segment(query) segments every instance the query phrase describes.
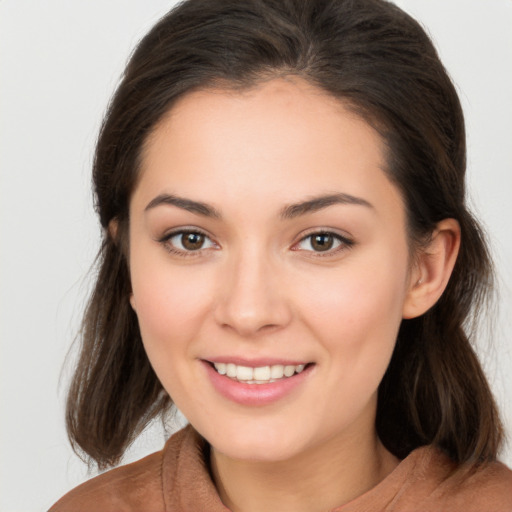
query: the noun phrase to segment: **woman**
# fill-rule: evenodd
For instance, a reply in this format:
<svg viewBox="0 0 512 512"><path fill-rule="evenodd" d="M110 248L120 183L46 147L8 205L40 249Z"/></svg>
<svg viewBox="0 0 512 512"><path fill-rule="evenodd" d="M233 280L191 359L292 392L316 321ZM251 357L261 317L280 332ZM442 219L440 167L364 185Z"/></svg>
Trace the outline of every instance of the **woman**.
<svg viewBox="0 0 512 512"><path fill-rule="evenodd" d="M457 95L428 37L417 23L393 5L381 0L188 0L164 17L138 45L108 111L98 141L94 170L97 208L104 231L97 282L85 317L82 351L68 399L68 432L75 447L103 468L116 464L134 437L154 418L176 403L191 425L170 438L162 452L104 474L71 491L51 510L351 510L512 510L512 472L495 460L503 432L488 384L463 328L482 304L492 281L491 265L481 231L465 206L465 140L463 118Z"/></svg>

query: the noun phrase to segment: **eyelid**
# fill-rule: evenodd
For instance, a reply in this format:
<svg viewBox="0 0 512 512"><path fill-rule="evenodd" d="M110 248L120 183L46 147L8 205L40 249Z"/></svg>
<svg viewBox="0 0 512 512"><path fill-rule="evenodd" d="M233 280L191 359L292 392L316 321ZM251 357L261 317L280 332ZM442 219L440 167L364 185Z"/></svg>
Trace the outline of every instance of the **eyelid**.
<svg viewBox="0 0 512 512"><path fill-rule="evenodd" d="M310 253L316 257L321 257L332 256L338 253L349 249L355 245L353 238L346 234L342 234L338 231L331 228L313 228L305 232L301 233L300 238L292 244L291 250L296 251L301 251L306 253ZM339 246L325 251L317 251L298 248L298 245L305 241L307 239L315 235L329 235L341 243Z"/></svg>
<svg viewBox="0 0 512 512"><path fill-rule="evenodd" d="M156 241L162 244L166 250L172 254L175 254L181 256L190 257L199 256L210 250L219 248L219 244L213 239L213 237L204 230L195 226L179 226L181 227L174 228L166 232L163 236L159 237ZM187 234L198 234L203 236L211 242L212 246L195 250L191 250L181 249L169 243L171 239L176 236Z"/></svg>
<svg viewBox="0 0 512 512"><path fill-rule="evenodd" d="M171 228L158 238L158 241L164 241L169 239L178 234L185 233L197 233L209 238L212 239L212 236L208 232L203 229L196 226L190 225L180 226L175 228Z"/></svg>
<svg viewBox="0 0 512 512"><path fill-rule="evenodd" d="M220 249L220 246L208 232L203 229L196 226L181 226L170 230L156 240L164 246L168 252L182 256L198 256L213 249ZM340 233L339 231L332 228L323 228L312 228L300 234L300 238L291 245L291 251L299 251L312 254L315 257L323 257L332 256L340 252L350 249L356 243L350 235ZM169 244L169 241L174 237L187 233L196 233L202 235L211 242L212 246L195 250L187 250L181 249ZM328 249L324 251L318 251L298 248L298 246L307 239L315 235L319 234L331 236L340 243L337 247Z"/></svg>

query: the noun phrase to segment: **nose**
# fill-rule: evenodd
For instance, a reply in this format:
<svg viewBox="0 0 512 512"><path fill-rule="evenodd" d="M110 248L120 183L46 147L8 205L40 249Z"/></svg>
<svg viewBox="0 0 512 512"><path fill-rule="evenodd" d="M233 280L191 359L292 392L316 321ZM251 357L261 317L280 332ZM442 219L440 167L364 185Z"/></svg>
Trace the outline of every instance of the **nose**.
<svg viewBox="0 0 512 512"><path fill-rule="evenodd" d="M292 311L287 296L286 284L283 280L283 273L277 264L272 264L271 259L257 250L252 251L248 250L227 263L224 273L220 278L220 291L215 310L215 321L224 328L232 330L244 337L252 337L262 333L280 329L288 325L292 317Z"/></svg>

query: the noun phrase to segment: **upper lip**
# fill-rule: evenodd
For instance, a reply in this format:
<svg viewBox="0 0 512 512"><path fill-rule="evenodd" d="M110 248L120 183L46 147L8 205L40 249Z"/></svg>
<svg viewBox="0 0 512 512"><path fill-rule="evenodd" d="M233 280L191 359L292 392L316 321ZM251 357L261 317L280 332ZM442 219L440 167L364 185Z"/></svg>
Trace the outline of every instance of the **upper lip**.
<svg viewBox="0 0 512 512"><path fill-rule="evenodd" d="M303 360L289 359L270 357L272 358L267 357L253 358L250 359L241 357L231 356L217 356L202 360L212 363L217 363L234 364L238 366L243 366L256 368L257 367L271 366L278 365L289 366L306 365L311 361Z"/></svg>

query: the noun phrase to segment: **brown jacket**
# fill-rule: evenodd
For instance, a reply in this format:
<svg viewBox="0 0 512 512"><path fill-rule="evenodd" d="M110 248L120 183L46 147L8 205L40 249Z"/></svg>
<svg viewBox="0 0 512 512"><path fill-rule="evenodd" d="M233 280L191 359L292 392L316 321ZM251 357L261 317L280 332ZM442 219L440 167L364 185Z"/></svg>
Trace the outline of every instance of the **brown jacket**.
<svg viewBox="0 0 512 512"><path fill-rule="evenodd" d="M88 481L74 489L55 504L49 512L228 512L227 508L221 502L204 461L204 443L198 434L189 426L172 436L162 450L134 463L111 470ZM432 447L423 447L414 451L398 465L394 471L374 488L349 503L337 508L332 512L431 512L438 511L461 512L512 512L512 471L500 463L487 464L474 471L461 469L456 471L453 463L438 450Z"/></svg>

